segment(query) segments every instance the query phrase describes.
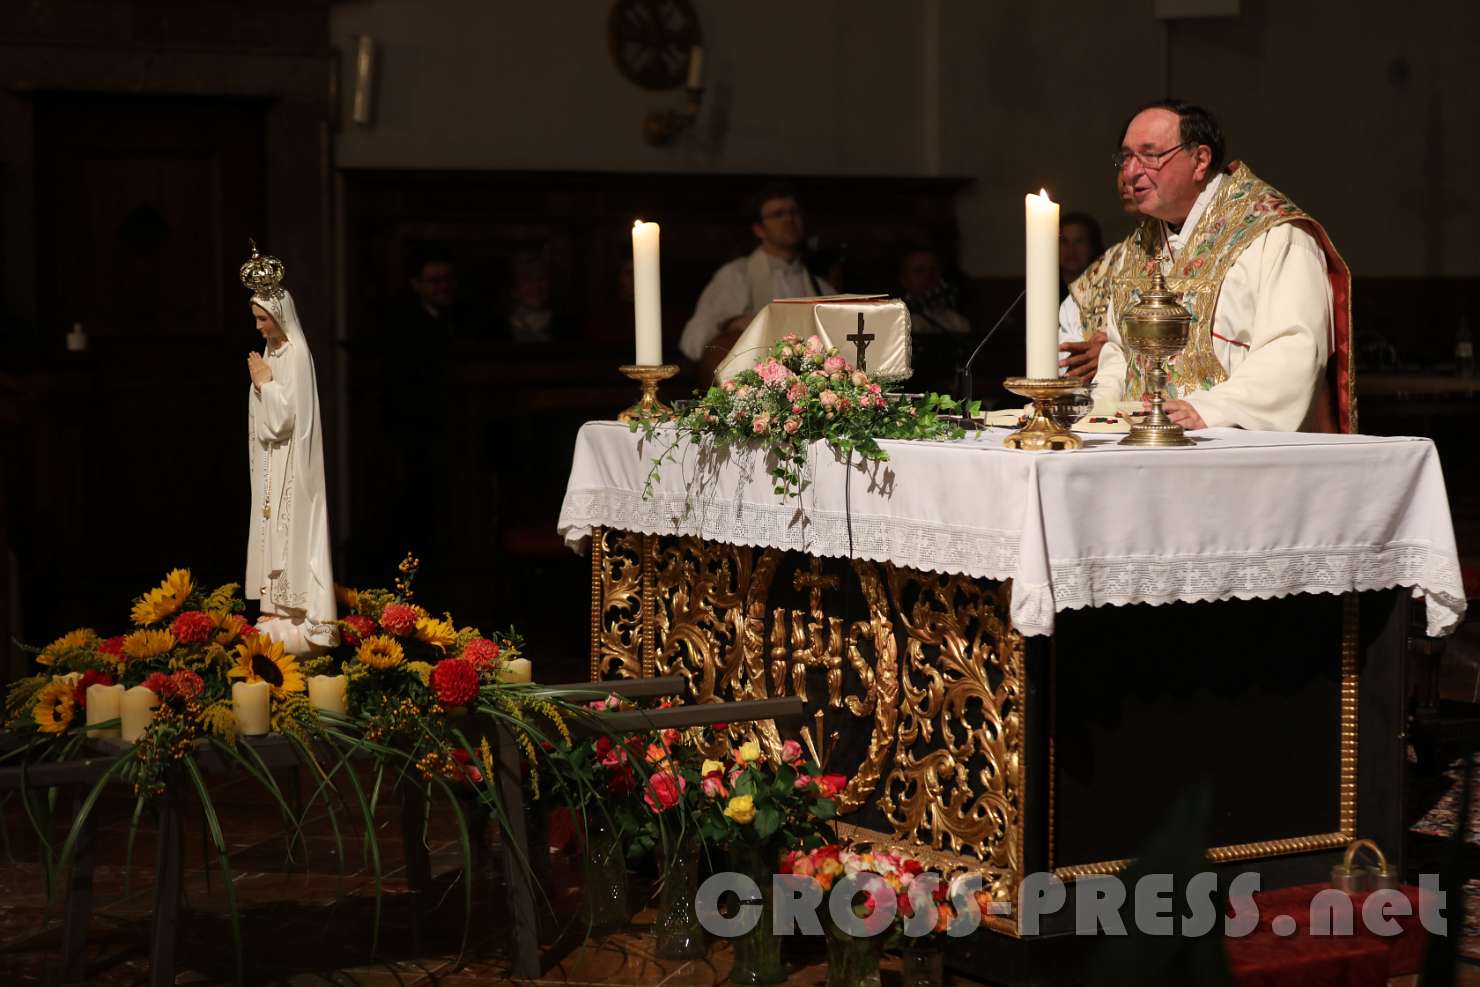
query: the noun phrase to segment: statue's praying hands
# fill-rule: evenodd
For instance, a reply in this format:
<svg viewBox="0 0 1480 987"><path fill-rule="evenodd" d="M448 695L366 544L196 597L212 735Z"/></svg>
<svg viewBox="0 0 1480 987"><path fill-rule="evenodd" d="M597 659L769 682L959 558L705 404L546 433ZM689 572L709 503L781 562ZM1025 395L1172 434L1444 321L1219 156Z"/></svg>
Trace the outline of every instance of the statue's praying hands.
<svg viewBox="0 0 1480 987"><path fill-rule="evenodd" d="M254 386L260 389L265 383L270 382L273 378L271 367L257 352L250 352L247 359L249 375Z"/></svg>

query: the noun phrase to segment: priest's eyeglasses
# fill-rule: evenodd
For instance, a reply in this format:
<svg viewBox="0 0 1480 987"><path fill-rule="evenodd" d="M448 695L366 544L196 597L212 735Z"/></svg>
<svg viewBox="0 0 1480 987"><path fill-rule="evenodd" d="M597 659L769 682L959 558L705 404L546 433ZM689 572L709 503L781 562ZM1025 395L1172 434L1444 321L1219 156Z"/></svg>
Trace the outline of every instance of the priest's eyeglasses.
<svg viewBox="0 0 1480 987"><path fill-rule="evenodd" d="M1130 160L1134 159L1140 163L1145 170L1155 171L1163 167L1168 157L1176 152L1193 144L1189 141L1185 141L1174 146L1158 152L1147 152L1120 150L1111 155L1111 163L1118 173Z"/></svg>

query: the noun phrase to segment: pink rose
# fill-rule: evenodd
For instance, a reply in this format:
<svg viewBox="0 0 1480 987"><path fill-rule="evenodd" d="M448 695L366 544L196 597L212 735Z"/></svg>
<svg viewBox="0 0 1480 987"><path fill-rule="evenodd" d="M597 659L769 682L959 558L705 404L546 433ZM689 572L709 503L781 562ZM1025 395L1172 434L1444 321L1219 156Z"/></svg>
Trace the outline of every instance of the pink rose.
<svg viewBox="0 0 1480 987"><path fill-rule="evenodd" d="M865 388L870 383L867 374L862 371L854 371L851 378L852 382L856 387Z"/></svg>
<svg viewBox="0 0 1480 987"><path fill-rule="evenodd" d="M727 393L733 393L736 388L735 382L732 380L726 380L720 385L722 390Z"/></svg>
<svg viewBox="0 0 1480 987"><path fill-rule="evenodd" d="M784 383L787 378L791 376L790 370L784 365L773 359L768 359L756 367L756 372L767 385L774 386Z"/></svg>
<svg viewBox="0 0 1480 987"><path fill-rule="evenodd" d="M788 739L784 742L782 748L781 757L784 764L791 765L800 761L803 755L803 750L801 745L795 740Z"/></svg>
<svg viewBox="0 0 1480 987"><path fill-rule="evenodd" d="M712 774L702 778L702 790L707 797L714 798L721 798L728 794L722 777L718 774Z"/></svg>
<svg viewBox="0 0 1480 987"><path fill-rule="evenodd" d="M823 364L823 369L830 374L844 371L847 367L847 363L842 357L834 355L827 357Z"/></svg>
<svg viewBox="0 0 1480 987"><path fill-rule="evenodd" d="M682 776L665 772L653 774L648 780L647 789L644 793L644 799L653 812L661 812L673 807L678 803L681 793L687 786Z"/></svg>
<svg viewBox="0 0 1480 987"><path fill-rule="evenodd" d="M838 397L836 393L831 390L823 390L819 396L819 401L824 408L833 408L838 402Z"/></svg>
<svg viewBox="0 0 1480 987"><path fill-rule="evenodd" d="M820 354L824 351L824 346L823 342L819 336L815 334L808 337L806 341L806 348L808 353L813 355Z"/></svg>
<svg viewBox="0 0 1480 987"><path fill-rule="evenodd" d="M806 395L806 387L799 381L795 381L788 390L786 396L788 400L794 403L800 402Z"/></svg>
<svg viewBox="0 0 1480 987"><path fill-rule="evenodd" d="M787 435L793 434L800 428L800 421L795 418L788 418L782 426Z"/></svg>
<svg viewBox="0 0 1480 987"><path fill-rule="evenodd" d="M762 413L755 416L752 422L752 430L754 434L764 434L768 431L769 425L769 415L766 413Z"/></svg>

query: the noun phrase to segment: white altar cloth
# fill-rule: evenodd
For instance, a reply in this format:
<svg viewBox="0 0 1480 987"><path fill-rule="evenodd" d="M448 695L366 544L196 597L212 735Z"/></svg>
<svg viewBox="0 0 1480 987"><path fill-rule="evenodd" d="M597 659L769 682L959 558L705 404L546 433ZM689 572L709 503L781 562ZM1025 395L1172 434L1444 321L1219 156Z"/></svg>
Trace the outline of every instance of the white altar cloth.
<svg viewBox="0 0 1480 987"><path fill-rule="evenodd" d="M698 536L711 541L796 551L824 557L855 557L918 569L1013 581L1010 610L1015 627L1024 635L1051 635L1057 611L1109 605L1259 598L1410 587L1427 602L1428 634L1447 635L1463 617L1465 601L1447 497L1436 449L1428 439L1210 429L1197 433L1197 448L1147 450L1118 447L1119 436L1086 435L1084 450L1031 454L1002 448L1003 429L991 429L955 442L881 442L891 459L850 468L824 443L811 447L807 483L799 498L781 501L758 451L681 443L645 499L643 490L654 458L671 444L671 432L649 441L616 422L591 422L580 431L557 530L576 551L598 525L647 534Z"/></svg>

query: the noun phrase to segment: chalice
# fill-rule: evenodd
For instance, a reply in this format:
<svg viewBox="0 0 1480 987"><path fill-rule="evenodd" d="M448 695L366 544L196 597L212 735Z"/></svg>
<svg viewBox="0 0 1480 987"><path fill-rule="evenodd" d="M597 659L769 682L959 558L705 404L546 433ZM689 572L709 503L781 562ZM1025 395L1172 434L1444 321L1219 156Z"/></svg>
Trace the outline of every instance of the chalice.
<svg viewBox="0 0 1480 987"><path fill-rule="evenodd" d="M1118 444L1131 446L1159 448L1189 446L1195 443L1184 434L1183 428L1165 414L1162 395L1169 377L1164 362L1182 351L1188 341L1191 315L1168 288L1159 268L1153 276L1151 288L1120 317L1120 331L1128 349L1144 366L1148 366L1147 375L1151 390L1151 408L1143 422L1133 425L1129 434Z"/></svg>

